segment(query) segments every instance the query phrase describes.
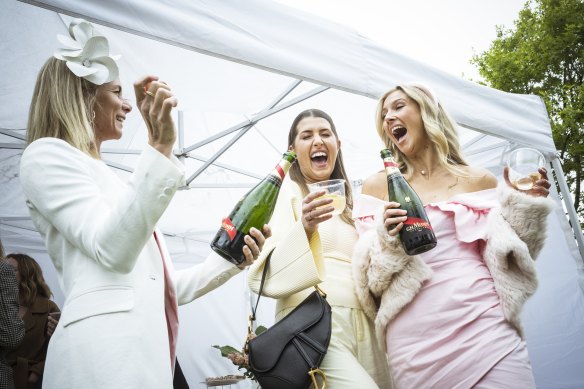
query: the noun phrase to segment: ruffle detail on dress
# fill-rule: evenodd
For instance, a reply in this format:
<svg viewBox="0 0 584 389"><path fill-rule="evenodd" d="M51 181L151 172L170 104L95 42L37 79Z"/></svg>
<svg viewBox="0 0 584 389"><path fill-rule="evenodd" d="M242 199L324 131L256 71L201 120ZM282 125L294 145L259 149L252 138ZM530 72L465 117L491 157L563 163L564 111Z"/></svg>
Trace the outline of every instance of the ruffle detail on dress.
<svg viewBox="0 0 584 389"><path fill-rule="evenodd" d="M426 210L433 209L453 213L457 239L463 242L470 243L479 240L486 240L488 223L485 220L492 209L499 206L496 188L472 192L464 193L453 196L447 200L439 202L433 202L425 205Z"/></svg>
<svg viewBox="0 0 584 389"><path fill-rule="evenodd" d="M360 237L365 232L372 228L375 228L374 223L374 219L375 215L379 215L384 206L385 202L375 197L364 194L359 194L354 197L353 204L352 216L355 222L355 226Z"/></svg>

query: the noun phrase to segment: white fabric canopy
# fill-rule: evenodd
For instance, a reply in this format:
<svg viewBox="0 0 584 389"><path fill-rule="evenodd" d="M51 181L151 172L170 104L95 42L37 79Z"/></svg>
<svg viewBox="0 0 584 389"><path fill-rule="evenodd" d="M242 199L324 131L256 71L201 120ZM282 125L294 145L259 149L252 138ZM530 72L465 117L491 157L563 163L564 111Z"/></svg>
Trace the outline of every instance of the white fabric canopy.
<svg viewBox="0 0 584 389"><path fill-rule="evenodd" d="M18 163L22 150L28 108L37 71L57 46L56 33L65 34L70 16L80 16L102 25L97 28L109 38L113 53L122 53L120 68L126 97L133 95L131 82L143 74L154 73L170 84L179 100L181 137L176 150L188 156L184 159L191 189L178 192L159 226L165 231L176 267L188 267L209 253L208 243L219 226L219 222L244 192L273 167L286 147L287 132L294 116L303 109L317 107L329 112L337 124L349 175L356 182L381 168L378 152L381 146L374 129L375 98L398 82L420 81L431 85L461 127L461 140L471 163L486 167L500 176L504 149L519 144L537 147L551 160L555 151L545 107L538 97L505 93L463 80L392 52L343 26L267 1L157 1L42 1L33 3L47 9L7 0L2 0L0 58L0 173L0 237L8 251L28 252L40 262L61 306L62 300L53 268L40 239L29 219L18 180ZM581 285L582 259L560 201L549 219L550 233L538 263L541 287L523 311L527 340L538 388L575 388L584 386L584 301ZM241 274L216 291L180 309L181 331L178 357L192 388L206 377L236 373L236 369L209 346L213 344L240 346L245 335L249 296ZM125 179L147 137L137 111L127 119L122 140L104 144L104 157ZM228 143L242 131L223 132L247 124L250 129L228 148ZM264 304L262 324L271 324L273 312L270 304ZM284 97L282 92L297 84L297 80L304 80ZM207 168L208 160L218 158Z"/></svg>

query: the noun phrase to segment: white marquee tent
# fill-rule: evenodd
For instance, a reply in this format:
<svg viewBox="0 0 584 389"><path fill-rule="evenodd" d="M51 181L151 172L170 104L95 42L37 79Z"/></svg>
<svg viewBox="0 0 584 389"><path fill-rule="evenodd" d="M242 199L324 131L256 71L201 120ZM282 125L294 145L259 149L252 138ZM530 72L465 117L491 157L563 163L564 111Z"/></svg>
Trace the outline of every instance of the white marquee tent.
<svg viewBox="0 0 584 389"><path fill-rule="evenodd" d="M20 2L0 0L0 73L0 238L9 252L25 252L38 259L61 307L63 300L52 264L29 218L18 179L18 163L24 144L27 112L37 71L57 46L56 33L65 34L71 16L86 18L98 24L99 31L109 37L113 53L123 54L120 67L126 97L131 97L131 82L144 74L156 74L171 85L179 100L179 139L176 150L186 165L189 189L178 192L160 224L166 235L176 268L197 264L210 250L208 243L219 226L219 222L242 194L273 167L286 147L287 131L294 116L303 109L317 107L327 111L336 121L349 174L358 190L359 181L380 168L378 153L381 146L374 129L373 117L376 97L398 82L420 81L431 85L459 124L463 146L470 161L501 175L504 151L522 144L540 149L556 171L564 197L571 198L556 156L545 106L538 97L505 93L462 80L393 52L343 26L268 1L138 0L48 0ZM584 276L582 235L572 206L563 206L554 190L557 208L549 217L549 235L538 263L541 287L524 309L523 319L536 382L540 388L584 388ZM221 288L180 309L181 329L178 356L191 388L201 387L205 377L237 373L235 368L210 346L214 344L240 346L244 338L250 299L243 274L235 277ZM104 160L126 178L147 138L137 111L126 121L122 140L104 144ZM272 323L272 307L265 303L261 323ZM250 382L242 382L237 387L249 387Z"/></svg>

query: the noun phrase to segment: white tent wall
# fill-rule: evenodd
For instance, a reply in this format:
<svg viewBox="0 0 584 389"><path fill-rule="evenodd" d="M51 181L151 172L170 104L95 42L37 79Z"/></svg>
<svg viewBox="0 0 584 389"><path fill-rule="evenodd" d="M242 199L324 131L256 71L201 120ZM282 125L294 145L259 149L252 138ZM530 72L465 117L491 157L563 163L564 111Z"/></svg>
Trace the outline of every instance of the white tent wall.
<svg viewBox="0 0 584 389"><path fill-rule="evenodd" d="M513 95L479 86L395 54L346 28L276 4L262 1L237 2L165 1L158 2L128 1L49 1L36 4L71 15L80 16L114 28L97 27L110 38L113 53L122 53L121 72L126 97L131 97L131 82L147 72L162 76L175 90L182 113L179 123L184 131L183 146L189 146L251 118L266 107L298 78L305 80L283 102L290 100L321 85L334 87L260 121L217 160L190 184L193 189L178 192L160 224L167 237L176 268L188 267L205 257L209 250L208 243L218 226L218 222L248 188L272 168L286 146L286 136L293 117L304 108L317 107L329 112L337 124L350 177L356 181L379 169L379 143L373 126L374 98L396 82L421 81L430 84L461 125L461 138L470 161L500 175L503 151L511 144L525 144L541 149L551 159L555 150L545 109L538 97ZM63 301L54 270L41 241L28 217L18 179L18 163L22 150L28 108L37 71L57 46L56 33L66 34L69 16L14 1L0 0L2 12L0 16L0 66L3 76L0 87L0 236L8 251L26 252L38 259L61 307ZM549 218L550 233L538 262L540 287L523 312L527 340L538 388L575 388L584 386L584 375L580 367L584 361L584 300L579 279L582 275L582 259L559 200L556 211ZM214 344L240 346L245 335L250 299L242 273L221 288L180 309L181 329L178 356L191 387L198 387L205 377L236 373L236 369L210 346ZM128 117L121 141L104 144L104 160L131 168L137 158L132 153L145 145L145 131L136 112ZM198 170L206 159L214 155L235 133L193 150L185 161L188 176ZM273 307L269 299L262 299L260 324L270 324L273 319ZM238 387L250 387L248 381Z"/></svg>

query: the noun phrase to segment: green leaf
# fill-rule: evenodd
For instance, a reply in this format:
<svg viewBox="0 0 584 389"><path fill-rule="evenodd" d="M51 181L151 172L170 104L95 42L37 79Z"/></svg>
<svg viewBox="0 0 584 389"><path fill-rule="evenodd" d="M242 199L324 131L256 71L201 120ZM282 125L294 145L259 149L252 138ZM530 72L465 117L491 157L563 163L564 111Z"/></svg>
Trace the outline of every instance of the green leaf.
<svg viewBox="0 0 584 389"><path fill-rule="evenodd" d="M213 345L212 347L220 350L222 356L225 357L232 353L239 353L240 355L241 351L239 350L238 350L231 346L223 346Z"/></svg>
<svg viewBox="0 0 584 389"><path fill-rule="evenodd" d="M257 327L255 331L256 335L259 335L267 330L267 328L265 326L261 325Z"/></svg>
<svg viewBox="0 0 584 389"><path fill-rule="evenodd" d="M528 0L518 15L513 28L496 27L496 38L489 49L479 54L474 55L471 62L477 67L487 86L509 92L539 95L544 100L549 116L553 138L568 186L573 197L574 207L580 218L581 224L584 228L584 186L582 185L584 173L582 166L584 130L584 40L584 0Z"/></svg>

